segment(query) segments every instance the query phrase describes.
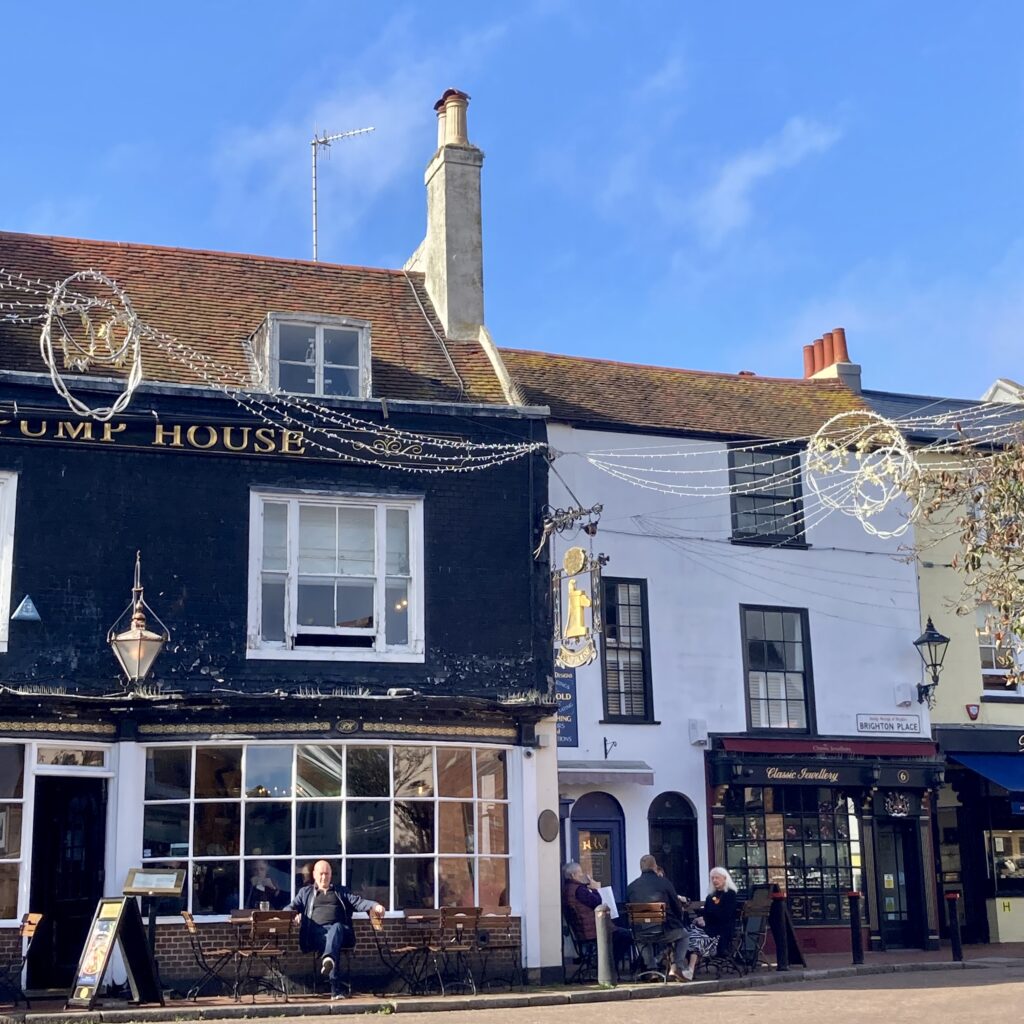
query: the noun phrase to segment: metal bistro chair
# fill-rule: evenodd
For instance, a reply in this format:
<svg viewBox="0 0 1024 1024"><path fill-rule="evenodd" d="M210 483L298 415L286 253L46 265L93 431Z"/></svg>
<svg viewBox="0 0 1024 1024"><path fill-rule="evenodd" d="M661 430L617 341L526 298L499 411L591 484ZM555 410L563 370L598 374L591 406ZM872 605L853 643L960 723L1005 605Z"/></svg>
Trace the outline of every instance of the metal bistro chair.
<svg viewBox="0 0 1024 1024"><path fill-rule="evenodd" d="M202 973L201 979L187 991L186 998L195 1001L202 990L209 984L220 985L224 993L230 993L237 998L237 976L228 980L222 974L230 962L233 967L237 951L233 948L222 947L216 948L204 948L192 914L184 910L180 913L183 918L196 966Z"/></svg>
<svg viewBox="0 0 1024 1024"><path fill-rule="evenodd" d="M441 935L444 969L445 989L463 988L476 996L477 985L472 968L472 956L478 948L478 931L481 907L443 907L441 913Z"/></svg>
<svg viewBox="0 0 1024 1024"><path fill-rule="evenodd" d="M626 903L623 908L629 921L634 941L642 962L639 970L634 972L634 981L657 980L667 983L668 969L665 960L671 953L671 948L665 941L666 908L664 903ZM649 956L656 966L652 968L646 966Z"/></svg>
<svg viewBox="0 0 1024 1024"><path fill-rule="evenodd" d="M503 960L507 958L511 960L511 969L507 982L510 990L514 987L522 988L525 980L522 964L521 943L513 928L511 916L511 908L507 906L482 907L477 936L477 951L480 957L480 977L479 988L486 990L488 985L495 983L488 979L488 967L494 957ZM499 977L496 981L504 983Z"/></svg>
<svg viewBox="0 0 1024 1024"><path fill-rule="evenodd" d="M0 1002L8 994L13 997L13 1004L16 1008L19 1001L25 1001L26 1009L30 1009L30 1002L22 986L21 978L31 945L43 916L41 913L25 913L17 933L17 941L11 951L10 959L5 963L0 963Z"/></svg>
<svg viewBox="0 0 1024 1024"><path fill-rule="evenodd" d="M578 929L574 915L567 913L563 905L563 933L569 937L573 951L572 964L575 968L571 973L565 968L565 984L585 983L596 979L597 973L597 956L596 941L583 938Z"/></svg>
<svg viewBox="0 0 1024 1024"><path fill-rule="evenodd" d="M267 911L253 911L248 954L247 980L253 981L252 1002L259 991L281 995L284 1001L288 1001L288 981L280 968L280 960L285 955L295 916L289 911L271 910ZM253 973L254 965L263 969L254 977Z"/></svg>

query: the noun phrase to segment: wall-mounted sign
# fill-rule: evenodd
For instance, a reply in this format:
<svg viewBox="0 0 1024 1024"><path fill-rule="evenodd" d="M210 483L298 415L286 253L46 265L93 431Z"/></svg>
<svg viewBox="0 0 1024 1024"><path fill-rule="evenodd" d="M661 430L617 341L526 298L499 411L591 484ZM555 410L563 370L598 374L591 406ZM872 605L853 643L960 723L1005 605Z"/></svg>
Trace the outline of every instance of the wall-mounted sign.
<svg viewBox="0 0 1024 1024"><path fill-rule="evenodd" d="M858 714L856 718L857 732L884 735L917 735L921 733L921 721L920 716L911 714Z"/></svg>
<svg viewBox="0 0 1024 1024"><path fill-rule="evenodd" d="M558 709L556 720L557 747L578 747L576 672L574 668L561 668L556 666L554 670L555 694Z"/></svg>
<svg viewBox="0 0 1024 1024"><path fill-rule="evenodd" d="M601 590L601 568L607 558L601 555L593 558L582 547L572 547L563 556L563 568L552 572L552 590L556 652L555 665L564 668L575 668L591 663L597 656L596 638L602 633Z"/></svg>

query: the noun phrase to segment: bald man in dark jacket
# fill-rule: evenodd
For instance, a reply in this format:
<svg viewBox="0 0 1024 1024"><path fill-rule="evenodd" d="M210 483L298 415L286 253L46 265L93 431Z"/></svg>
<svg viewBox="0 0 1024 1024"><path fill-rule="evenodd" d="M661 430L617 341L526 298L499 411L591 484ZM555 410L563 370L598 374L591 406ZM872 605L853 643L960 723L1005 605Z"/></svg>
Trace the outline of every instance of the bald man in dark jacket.
<svg viewBox="0 0 1024 1024"><path fill-rule="evenodd" d="M648 853L640 859L640 876L631 882L627 889L627 902L632 903L663 903L665 907L665 931L657 940L658 944L670 944L673 952L669 976L677 980L683 980L683 971L686 966L686 957L688 934L684 924L680 899L671 881L660 874L656 858ZM643 935L635 935L637 941L641 946L646 968L655 969L653 945L649 943L645 944Z"/></svg>

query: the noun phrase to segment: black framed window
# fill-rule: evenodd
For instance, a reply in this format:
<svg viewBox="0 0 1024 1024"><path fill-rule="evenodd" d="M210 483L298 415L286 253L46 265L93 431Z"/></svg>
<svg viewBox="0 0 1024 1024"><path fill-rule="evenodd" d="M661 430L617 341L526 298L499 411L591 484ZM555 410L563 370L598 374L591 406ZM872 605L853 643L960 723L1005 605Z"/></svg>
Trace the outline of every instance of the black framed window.
<svg viewBox="0 0 1024 1024"><path fill-rule="evenodd" d="M741 615L749 728L753 730L789 730L806 732L811 730L813 717L810 642L806 610L743 605Z"/></svg>
<svg viewBox="0 0 1024 1024"><path fill-rule="evenodd" d="M789 452L735 449L729 451L729 469L732 517L732 540L779 545L801 545L805 543L801 480L800 454Z"/></svg>
<svg viewBox="0 0 1024 1024"><path fill-rule="evenodd" d="M605 719L624 722L635 721L650 722L653 718L651 691L651 671L646 580L604 577L603 582L604 639L603 648L603 691Z"/></svg>

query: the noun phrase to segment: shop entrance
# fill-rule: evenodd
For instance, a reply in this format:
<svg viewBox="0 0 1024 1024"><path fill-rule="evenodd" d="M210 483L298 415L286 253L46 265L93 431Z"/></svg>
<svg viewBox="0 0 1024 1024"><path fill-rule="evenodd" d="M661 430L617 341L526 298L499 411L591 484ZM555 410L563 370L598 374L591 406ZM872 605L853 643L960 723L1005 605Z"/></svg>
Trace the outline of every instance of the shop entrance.
<svg viewBox="0 0 1024 1024"><path fill-rule="evenodd" d="M657 797L651 804L648 812L649 834L649 850L653 854L678 893L693 899L700 899L705 893L700 887L696 817L692 806L686 798L679 793L667 792Z"/></svg>
<svg viewBox="0 0 1024 1024"><path fill-rule="evenodd" d="M70 987L98 899L103 894L106 812L106 780L60 776L36 776L30 910L44 914L43 924L31 948L27 980L31 989L66 989Z"/></svg>
<svg viewBox="0 0 1024 1024"><path fill-rule="evenodd" d="M876 819L877 879L881 938L885 948L924 948L924 893L920 869L921 861L917 822L912 819Z"/></svg>
<svg viewBox="0 0 1024 1024"><path fill-rule="evenodd" d="M625 900L625 863L624 820L620 804L606 793L589 793L577 800L572 810L572 857L581 864L583 870L604 885L613 887L617 902Z"/></svg>

